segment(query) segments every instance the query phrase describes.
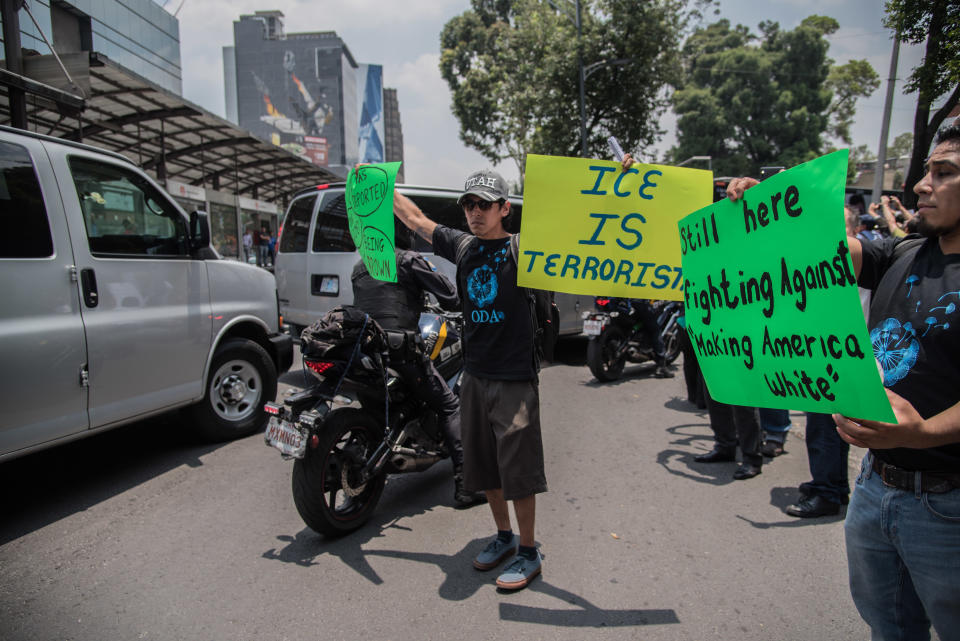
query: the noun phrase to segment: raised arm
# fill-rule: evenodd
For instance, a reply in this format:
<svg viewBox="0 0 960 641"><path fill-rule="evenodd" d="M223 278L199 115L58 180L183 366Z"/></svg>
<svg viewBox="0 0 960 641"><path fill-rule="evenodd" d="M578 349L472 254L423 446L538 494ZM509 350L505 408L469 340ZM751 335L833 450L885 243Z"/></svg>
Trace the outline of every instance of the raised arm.
<svg viewBox="0 0 960 641"><path fill-rule="evenodd" d="M437 224L426 216L417 206L414 202L404 195L396 191L394 193L394 214L398 218L410 229L429 243L432 244L433 234Z"/></svg>

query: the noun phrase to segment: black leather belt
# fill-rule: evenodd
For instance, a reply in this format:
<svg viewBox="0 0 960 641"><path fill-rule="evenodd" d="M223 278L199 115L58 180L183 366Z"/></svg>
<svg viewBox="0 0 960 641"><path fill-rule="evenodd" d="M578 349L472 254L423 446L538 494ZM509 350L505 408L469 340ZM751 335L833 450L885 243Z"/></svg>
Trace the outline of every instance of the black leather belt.
<svg viewBox="0 0 960 641"><path fill-rule="evenodd" d="M883 462L874 457L872 467L886 486L911 491L915 490L918 475L916 471L905 470ZM960 473L956 473L936 471L923 471L919 473L920 491L934 493L945 493L960 488Z"/></svg>

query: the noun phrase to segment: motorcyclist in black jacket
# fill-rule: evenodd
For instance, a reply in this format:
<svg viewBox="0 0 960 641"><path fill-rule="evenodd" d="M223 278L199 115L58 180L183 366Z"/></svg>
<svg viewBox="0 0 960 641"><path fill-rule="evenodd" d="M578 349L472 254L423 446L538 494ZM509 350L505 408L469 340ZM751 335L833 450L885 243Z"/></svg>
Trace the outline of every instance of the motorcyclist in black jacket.
<svg viewBox="0 0 960 641"><path fill-rule="evenodd" d="M653 308L650 301L642 299L631 299L636 315L642 323L642 331L654 349L654 359L656 367L653 375L658 378L673 378L673 374L667 367L665 353L665 347L660 335L660 329L657 319L657 313Z"/></svg>
<svg viewBox="0 0 960 641"><path fill-rule="evenodd" d="M459 507L485 502L484 494L464 491L462 480L463 454L460 433L460 403L423 350L419 335L419 317L424 308L425 292L432 293L443 309L455 309L459 307L459 298L453 284L418 253L411 250L412 234L401 224L396 226L395 234L397 269L397 283L392 283L378 280L371 276L361 260L354 267L351 278L354 296L354 305L362 309L378 322L385 330L402 331L407 334L404 350L391 356L403 358L400 362L391 361L391 365L410 385L416 396L437 412L442 433L453 463L455 487L454 498Z"/></svg>

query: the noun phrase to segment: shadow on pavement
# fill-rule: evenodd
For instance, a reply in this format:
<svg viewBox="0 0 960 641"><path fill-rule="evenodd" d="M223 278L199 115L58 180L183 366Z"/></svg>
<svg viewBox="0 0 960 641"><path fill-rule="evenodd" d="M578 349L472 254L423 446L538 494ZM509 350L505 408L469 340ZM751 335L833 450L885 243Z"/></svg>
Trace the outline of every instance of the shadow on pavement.
<svg viewBox="0 0 960 641"><path fill-rule="evenodd" d="M695 404L689 401L676 396L673 396L664 403L664 407L671 410L681 412L697 414L699 416L709 422L709 416L706 408L700 408Z"/></svg>
<svg viewBox="0 0 960 641"><path fill-rule="evenodd" d="M500 616L502 620L518 622L543 624L558 627L621 627L672 624L680 623L676 613L673 609L636 609L614 610L604 609L575 594L545 582L542 577L534 580L526 589L544 594L577 607L557 609L535 607L506 603L500 603Z"/></svg>
<svg viewBox="0 0 960 641"><path fill-rule="evenodd" d="M666 430L678 438L670 442L676 446L686 446L686 449L668 448L657 454L657 463L670 473L694 481L714 485L722 485L733 482L732 474L736 468L736 462L716 463L699 463L694 460L696 456L708 452L713 443L713 436L709 429L709 420L703 423L691 423L672 426ZM690 450L698 444L706 446L695 450ZM695 427L697 432L689 431Z"/></svg>
<svg viewBox="0 0 960 641"><path fill-rule="evenodd" d="M325 554L339 558L348 566L375 585L383 584L383 580L370 565L367 559L367 555L385 555L382 551L364 550L362 546L374 539L383 536L390 529L409 529L401 523L404 519L426 513L437 506L452 505L453 482L449 463L443 462L426 471L404 475L390 476L381 498L370 521L356 531L341 538L328 539L306 527L294 536L278 535L276 539L285 545L281 548L273 548L263 553L263 558L304 566L316 565L316 558ZM465 557L464 566L470 569L470 557ZM484 504L469 509L489 509ZM444 555L420 555L426 557L440 557Z"/></svg>
<svg viewBox="0 0 960 641"><path fill-rule="evenodd" d="M79 512L182 465L197 467L203 465L200 457L225 444L199 444L179 413L172 412L18 458L0 465L0 487L4 488L0 500L0 546L75 513Z"/></svg>
<svg viewBox="0 0 960 641"><path fill-rule="evenodd" d="M766 522L755 521L739 515L736 517L759 529L782 528L792 528L828 524L844 520L846 511L845 507L836 515L813 518L802 518L792 517L784 514L784 521ZM770 504L782 511L788 506L796 502L800 497L799 490L795 487L774 487L770 489L771 499Z"/></svg>

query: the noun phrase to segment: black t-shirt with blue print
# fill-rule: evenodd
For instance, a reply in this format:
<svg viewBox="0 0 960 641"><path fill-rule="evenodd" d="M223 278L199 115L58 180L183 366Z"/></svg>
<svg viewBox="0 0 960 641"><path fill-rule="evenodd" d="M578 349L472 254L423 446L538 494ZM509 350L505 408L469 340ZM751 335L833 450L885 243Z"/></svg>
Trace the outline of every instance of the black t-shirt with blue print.
<svg viewBox="0 0 960 641"><path fill-rule="evenodd" d="M498 380L531 380L537 378L534 363L534 335L529 303L523 290L517 287L517 268L510 252L510 236L501 239L487 240L477 238L470 246L457 269L457 286L461 296L464 324L465 370L473 376ZM456 263L457 242L467 233L440 225L433 232L433 246L436 254Z"/></svg>
<svg viewBox="0 0 960 641"><path fill-rule="evenodd" d="M873 290L869 317L870 335L875 355L884 368L884 385L909 401L923 418L929 418L960 402L960 254L943 255L937 239L928 239L895 257L893 248L902 240L886 239L880 242L862 242L863 260L859 285ZM878 459L907 470L939 470L960 471L960 443L922 450L902 448L874 451Z"/></svg>

